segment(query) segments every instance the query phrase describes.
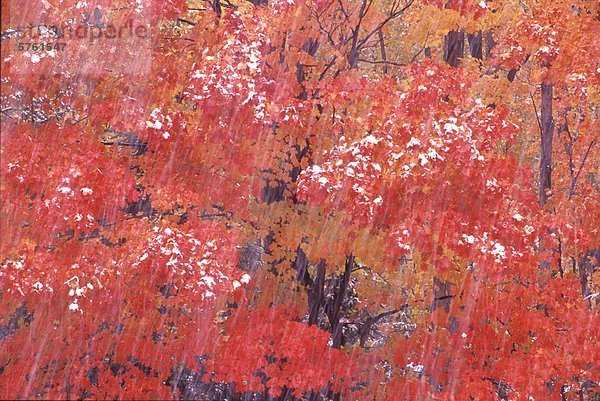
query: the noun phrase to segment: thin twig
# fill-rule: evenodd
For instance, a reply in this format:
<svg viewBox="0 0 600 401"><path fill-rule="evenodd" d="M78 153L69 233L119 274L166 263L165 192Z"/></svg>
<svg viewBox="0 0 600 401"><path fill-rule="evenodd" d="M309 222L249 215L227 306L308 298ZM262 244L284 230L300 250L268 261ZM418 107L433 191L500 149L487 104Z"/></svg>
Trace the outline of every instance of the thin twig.
<svg viewBox="0 0 600 401"><path fill-rule="evenodd" d="M577 181L585 163L590 152L592 148L596 141L595 138L589 145L575 177L573 182L572 183L569 195L569 200L574 193L574 189Z"/></svg>
<svg viewBox="0 0 600 401"><path fill-rule="evenodd" d="M538 124L539 130L540 128L540 133L543 133L543 131L540 119L538 113L534 98L532 94L530 92L530 98L531 98L535 114Z"/></svg>
<svg viewBox="0 0 600 401"><path fill-rule="evenodd" d="M374 60L359 59L359 61L374 64L386 64L393 65L399 67L403 67L407 65L406 63L400 63L392 61Z"/></svg>

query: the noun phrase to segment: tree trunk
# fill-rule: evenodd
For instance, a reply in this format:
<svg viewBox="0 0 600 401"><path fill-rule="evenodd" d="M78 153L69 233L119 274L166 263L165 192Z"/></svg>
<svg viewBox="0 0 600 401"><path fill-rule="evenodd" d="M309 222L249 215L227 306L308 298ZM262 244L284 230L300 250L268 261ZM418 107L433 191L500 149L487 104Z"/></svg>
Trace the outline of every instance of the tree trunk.
<svg viewBox="0 0 600 401"><path fill-rule="evenodd" d="M296 272L296 279L302 283L303 285L308 286L312 283L312 281L308 272L309 262L307 257L305 253L300 246L296 251L296 257L293 265Z"/></svg>
<svg viewBox="0 0 600 401"><path fill-rule="evenodd" d="M387 56L385 46L384 37L381 29L379 29L378 33L380 45L380 49L382 60L384 61L382 69L383 69L383 74L387 74L388 72Z"/></svg>
<svg viewBox="0 0 600 401"><path fill-rule="evenodd" d="M296 65L296 75L298 83L302 85L302 91L298 98L304 100L308 100L308 93L304 85L304 82L306 78L305 65L298 62ZM317 52L320 45L319 41L309 37L302 47L302 50L307 53L311 56L315 56Z"/></svg>
<svg viewBox="0 0 600 401"><path fill-rule="evenodd" d="M448 63L451 67L458 67L460 63L460 59L464 56L464 29L459 31L451 31L446 35L444 45L444 61Z"/></svg>
<svg viewBox="0 0 600 401"><path fill-rule="evenodd" d="M347 255L343 275L338 279L337 288L334 289L334 298L333 303L326 305L327 314L331 325L332 335L332 347L340 349L343 344L343 325L340 321L342 316L343 302L346 296L352 270L354 263L354 255Z"/></svg>
<svg viewBox="0 0 600 401"><path fill-rule="evenodd" d="M467 38L469 45L470 52L470 56L478 59L482 59L483 57L482 34L481 30L476 34L467 34Z"/></svg>
<svg viewBox="0 0 600 401"><path fill-rule="evenodd" d="M600 261L600 248L596 248L588 251L585 253L578 263L579 277L582 289L582 294L584 298L587 301L590 308L592 307L592 303L590 286L589 282L590 280L596 272L598 265ZM599 302L596 300L596 304Z"/></svg>
<svg viewBox="0 0 600 401"><path fill-rule="evenodd" d="M485 34L486 52L486 59L490 59L492 49L495 47L495 42L493 38L492 32L488 30Z"/></svg>
<svg viewBox="0 0 600 401"><path fill-rule="evenodd" d="M552 109L553 85L549 83L543 83L541 87L542 92L541 111L541 147L539 172L540 176L539 200L539 204L542 208L546 204L552 187L551 181L552 165L552 147L554 127L554 123L552 115Z"/></svg>
<svg viewBox="0 0 600 401"><path fill-rule="evenodd" d="M311 288L308 295L309 309L309 317L308 321L309 325L319 325L320 321L320 309L324 301L325 264L325 260L321 259L316 267L317 271L313 280Z"/></svg>

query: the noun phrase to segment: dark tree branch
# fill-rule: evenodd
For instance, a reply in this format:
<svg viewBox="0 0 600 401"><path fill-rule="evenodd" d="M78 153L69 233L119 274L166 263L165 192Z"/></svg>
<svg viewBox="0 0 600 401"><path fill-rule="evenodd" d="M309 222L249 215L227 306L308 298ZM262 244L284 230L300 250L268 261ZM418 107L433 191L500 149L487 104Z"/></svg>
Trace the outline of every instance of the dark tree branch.
<svg viewBox="0 0 600 401"><path fill-rule="evenodd" d="M388 71L387 58L384 39L383 33L381 29L378 32L379 36L380 50L382 58L384 62L382 71L384 75L388 73Z"/></svg>
<svg viewBox="0 0 600 401"><path fill-rule="evenodd" d="M571 183L569 195L570 200L572 196L575 192L575 187L585 163L589 155L591 150L595 144L596 143L596 139L594 139L589 145L587 149L583 159L580 164L579 168L574 178Z"/></svg>
<svg viewBox="0 0 600 401"><path fill-rule="evenodd" d="M360 331L360 346L364 348L369 336L373 325L377 323L380 320L386 317L390 316L399 312L399 310L394 309L394 310L386 312L381 313L373 317L369 316L362 325Z"/></svg>

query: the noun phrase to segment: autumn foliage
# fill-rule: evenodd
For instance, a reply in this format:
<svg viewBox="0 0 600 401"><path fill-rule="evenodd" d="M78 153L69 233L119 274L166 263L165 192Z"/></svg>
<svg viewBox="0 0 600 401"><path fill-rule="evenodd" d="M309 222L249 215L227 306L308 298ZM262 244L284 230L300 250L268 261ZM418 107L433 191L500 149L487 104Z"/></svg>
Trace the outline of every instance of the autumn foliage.
<svg viewBox="0 0 600 401"><path fill-rule="evenodd" d="M2 2L0 321L0 399L86 399L311 400L597 400L600 394L599 301L600 219L598 169L600 82L600 7L594 1L268 0L157 0L80 2L44 1Z"/></svg>

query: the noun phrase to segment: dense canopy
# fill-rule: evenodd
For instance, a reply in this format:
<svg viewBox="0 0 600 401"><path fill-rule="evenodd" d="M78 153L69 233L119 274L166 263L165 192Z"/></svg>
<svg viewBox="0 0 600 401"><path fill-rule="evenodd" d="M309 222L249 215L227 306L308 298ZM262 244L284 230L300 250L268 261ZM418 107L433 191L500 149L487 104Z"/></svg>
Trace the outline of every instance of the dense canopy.
<svg viewBox="0 0 600 401"><path fill-rule="evenodd" d="M0 321L0 399L174 399L267 401L384 400L598 400L600 396L600 272L599 119L600 101L600 3L592 0L159 0L115 1L11 0L2 2Z"/></svg>

